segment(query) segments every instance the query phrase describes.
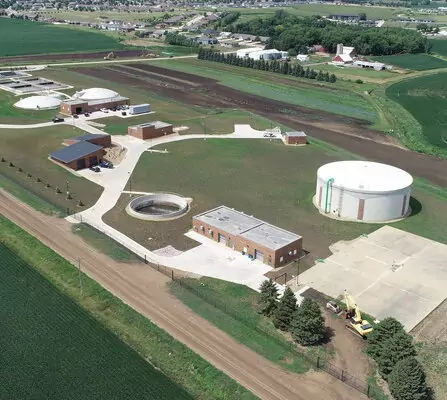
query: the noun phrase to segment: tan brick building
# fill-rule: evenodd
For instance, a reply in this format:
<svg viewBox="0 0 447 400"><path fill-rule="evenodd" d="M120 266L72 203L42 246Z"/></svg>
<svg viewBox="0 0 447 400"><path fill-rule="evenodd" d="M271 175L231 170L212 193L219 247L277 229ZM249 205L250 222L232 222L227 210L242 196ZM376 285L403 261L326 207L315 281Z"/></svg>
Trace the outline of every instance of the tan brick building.
<svg viewBox="0 0 447 400"><path fill-rule="evenodd" d="M304 145L308 143L307 140L307 136L304 132L300 131L296 131L292 132L287 132L283 134L283 140L285 144L290 145Z"/></svg>
<svg viewBox="0 0 447 400"><path fill-rule="evenodd" d="M256 259L276 268L284 265L300 257L302 253L302 237L298 235L269 224L263 221L225 206L221 206L193 217L193 230L207 237L235 250L251 258Z"/></svg>
<svg viewBox="0 0 447 400"><path fill-rule="evenodd" d="M75 99L63 101L61 104L60 109L61 114L70 115L88 113L101 110L102 108L111 109L116 107L130 104L129 98L120 96L118 96L108 99L89 100Z"/></svg>
<svg viewBox="0 0 447 400"><path fill-rule="evenodd" d="M155 121L128 127L128 135L136 137L143 140L151 139L174 133L173 132L173 125L160 121Z"/></svg>

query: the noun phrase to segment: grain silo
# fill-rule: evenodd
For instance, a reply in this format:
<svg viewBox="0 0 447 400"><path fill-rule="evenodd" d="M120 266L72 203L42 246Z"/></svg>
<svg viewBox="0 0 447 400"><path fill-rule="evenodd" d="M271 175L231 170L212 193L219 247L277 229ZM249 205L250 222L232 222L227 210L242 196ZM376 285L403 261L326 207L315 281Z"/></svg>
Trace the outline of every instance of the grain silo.
<svg viewBox="0 0 447 400"><path fill-rule="evenodd" d="M411 175L399 168L379 163L363 161L343 161L326 164L317 170L317 179L316 194L314 198L314 203L322 214L342 219L366 222L384 222L403 218L409 215L411 211L409 204L413 179Z"/></svg>

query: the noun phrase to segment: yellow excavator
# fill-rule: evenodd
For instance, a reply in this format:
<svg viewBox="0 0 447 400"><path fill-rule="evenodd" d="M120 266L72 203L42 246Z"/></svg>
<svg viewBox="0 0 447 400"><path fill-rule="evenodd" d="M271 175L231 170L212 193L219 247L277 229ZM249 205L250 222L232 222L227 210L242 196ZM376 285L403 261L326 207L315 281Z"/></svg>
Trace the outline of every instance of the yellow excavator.
<svg viewBox="0 0 447 400"><path fill-rule="evenodd" d="M112 60L117 58L116 54L113 52L111 52L105 56L104 59L105 60Z"/></svg>
<svg viewBox="0 0 447 400"><path fill-rule="evenodd" d="M349 325L346 325L346 327L349 331L366 339L367 335L373 331L373 328L369 321L363 319L360 310L352 296L345 289L344 293L344 297L346 304L346 319L349 319L350 323Z"/></svg>

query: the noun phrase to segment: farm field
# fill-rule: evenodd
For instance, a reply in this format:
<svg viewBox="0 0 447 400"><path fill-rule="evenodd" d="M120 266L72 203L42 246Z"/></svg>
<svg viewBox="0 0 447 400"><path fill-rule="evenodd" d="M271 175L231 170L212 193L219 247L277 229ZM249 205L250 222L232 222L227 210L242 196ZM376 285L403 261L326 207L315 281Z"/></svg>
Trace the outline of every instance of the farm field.
<svg viewBox="0 0 447 400"><path fill-rule="evenodd" d="M78 270L73 265L7 219L0 215L0 241L6 245L29 265L32 272L44 281L44 288L47 294L57 290L61 301L54 304L48 296L48 302L54 312L50 316L52 322L62 319L63 315L54 311L54 307L70 305L80 311L81 316L75 315L61 322L71 325L67 330L74 333L78 332L77 324L72 330L73 319L86 320L87 328L83 330L92 335L87 337L85 342L101 350L103 357L109 351L115 357L119 357L120 346L125 348L116 364L110 363L106 368L114 369L110 375L109 380L117 373L123 372L116 380L104 382L116 393L96 397L86 391L95 382L99 369L109 359L105 357L97 359L98 367L96 371L90 371L91 366L87 362L93 360L88 353L75 366L66 368L78 368L85 362L87 367L79 372L79 379L85 379L85 398L94 399L102 399L107 398L124 400L138 398L150 399L154 397L146 391L152 386L148 376L161 376L165 383L172 382L172 391L165 391L169 399L184 398L194 398L200 400L255 400L254 396L222 372L211 365L187 347L174 339L164 331L106 290L95 281L82 274L82 294L80 291ZM117 270L124 269L126 274L135 273L143 264L118 264L109 260L114 269L115 276L120 276ZM78 398L84 387L76 384L68 384L66 390L73 390L73 397L63 396L39 396L36 398L61 399ZM164 294L163 283L165 279L152 269L148 274L155 288ZM24 313L31 321L42 313L40 309L30 314L31 307ZM15 282L25 285L26 289L33 288L30 281L14 278ZM50 326L45 332L50 340L55 337L54 329ZM32 373L36 376L44 364L40 362ZM92 330L95 326L102 341L93 340L96 334ZM53 220L52 226L65 224L64 220ZM96 256L103 268L107 259ZM74 355L71 348L67 357L79 357L79 351ZM67 344L76 339L76 335L68 335ZM128 393L123 393L115 382L128 389ZM132 371L140 371L139 375L132 376ZM177 386L182 386L187 390L187 394ZM42 359L49 358L51 355L42 355ZM128 382L121 383L122 379L127 377ZM2 398L15 399L15 397L0 396ZM91 355L98 355L94 348ZM150 372L143 375L146 368ZM21 381L15 379L11 384ZM69 383L74 382L72 375ZM31 398L23 396L17 399ZM43 304L36 301L36 306ZM126 347L121 340L131 347ZM75 243L78 238L72 237ZM29 338L32 344L34 338ZM144 387L140 388L141 381ZM166 376L161 375L161 370ZM17 372L15 377L21 374ZM88 376L84 372L90 372Z"/></svg>
<svg viewBox="0 0 447 400"><path fill-rule="evenodd" d="M300 80L295 78L258 71L252 69L230 66L223 64L193 59L183 59L179 60L158 60L155 65L161 67L198 75L217 80L223 85L252 94L263 96L271 99L283 101L288 103L348 116L356 115L356 116L373 122L377 117L376 111L370 102L360 95L337 85L320 85L308 80ZM315 69L319 69L318 64Z"/></svg>
<svg viewBox="0 0 447 400"><path fill-rule="evenodd" d="M77 399L81 398L98 399L144 399L156 397L158 399L193 399L190 395L148 363L110 331L106 329L69 298L59 292L38 273L4 245L0 243L0 284L2 295L2 317L7 323L3 325L0 341L3 361L0 365L2 384L0 388L0 397L11 400L29 398L62 399Z"/></svg>
<svg viewBox="0 0 447 400"><path fill-rule="evenodd" d="M431 52L436 53L442 56L447 57L447 40L443 39L430 39L429 42L432 45Z"/></svg>
<svg viewBox="0 0 447 400"><path fill-rule="evenodd" d="M384 56L376 57L372 57L376 60L384 63L411 70L417 71L421 71L442 68L447 68L447 61L425 54L403 54L405 55Z"/></svg>
<svg viewBox="0 0 447 400"><path fill-rule="evenodd" d="M195 243L183 235L191 228L191 217L195 215L223 204L245 212L303 236L304 248L311 252L309 261L329 255L328 246L338 240L348 240L377 229L380 225L341 222L326 218L319 214L311 202L315 191L316 169L327 162L356 158L347 152L313 141L309 146L297 148L286 147L279 141L215 139L191 140L163 145L168 150L169 154L147 153L143 155L132 176L132 190L147 192L165 191L178 193L184 196L194 198L189 215L174 221L160 223L137 220L127 215L125 208L130 200L129 195L123 195L115 208L108 212L104 217L105 222L123 232L151 250L171 245L181 250L193 247ZM415 181L414 198L411 202L415 215L393 226L437 240L447 242L444 227L447 220L438 210L447 210L447 198L445 190ZM212 169L203 167L212 164Z"/></svg>
<svg viewBox="0 0 447 400"><path fill-rule="evenodd" d="M77 204L80 199L86 207L93 205L100 195L102 188L91 182L72 173L48 159L50 153L62 147L62 142L66 138L82 135L83 131L67 125L60 125L43 128L23 129L0 129L0 138L1 142L0 157L4 157L5 162L0 162L0 174L53 205L61 211L66 212L67 208L72 211L77 209ZM72 197L71 201L66 199L67 184ZM56 186L61 189L62 194L56 194ZM11 161L15 167L9 166ZM37 182L38 177L42 182ZM46 187L47 182L51 187ZM21 173L18 168L22 169ZM30 178L27 173L31 174Z"/></svg>
<svg viewBox="0 0 447 400"><path fill-rule="evenodd" d="M68 11L64 10L45 10L38 12L47 17L53 17L55 18L75 21L96 22L103 20L139 21L144 21L149 17L156 18L164 16L164 12L158 12L144 13L134 12L102 11L88 11L88 12L72 10ZM169 15L176 15L180 13L179 11L169 11Z"/></svg>
<svg viewBox="0 0 447 400"><path fill-rule="evenodd" d="M116 40L103 34L92 31L78 30L60 26L6 18L2 18L0 26L0 37L8 37L8 41L2 43L0 50L0 57L52 53L84 52L98 50L112 50L124 47ZM62 42L61 37L65 38Z"/></svg>
<svg viewBox="0 0 447 400"><path fill-rule="evenodd" d="M408 80L396 83L387 88L386 95L391 99L403 106L422 126L423 134L428 142L443 149L447 149L447 134L444 133L447 126L447 116L446 111L447 101L445 98L447 91L447 86L446 81L447 77L447 73L437 73L439 74L423 76Z"/></svg>
<svg viewBox="0 0 447 400"><path fill-rule="evenodd" d="M309 16L318 15L327 16L331 14L351 14L355 15L361 13L366 13L368 19L388 19L402 11L402 9L386 7L377 7L357 6L343 5L321 4L301 4L293 7L284 7L282 9L294 15L301 16ZM242 21L255 18L264 17L272 15L276 12L276 8L258 9L232 9L229 11L239 11L242 15L238 21Z"/></svg>

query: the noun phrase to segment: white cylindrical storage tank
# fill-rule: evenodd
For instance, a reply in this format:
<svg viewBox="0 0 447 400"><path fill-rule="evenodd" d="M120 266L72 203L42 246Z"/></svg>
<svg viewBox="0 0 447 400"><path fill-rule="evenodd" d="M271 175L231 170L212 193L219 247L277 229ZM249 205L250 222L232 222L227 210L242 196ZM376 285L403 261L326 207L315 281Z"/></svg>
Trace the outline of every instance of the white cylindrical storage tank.
<svg viewBox="0 0 447 400"><path fill-rule="evenodd" d="M412 176L406 172L398 168L384 164L364 161L342 161L327 164L319 168L317 172L317 182L314 203L322 214L342 219L363 222L385 222L400 219L408 216L411 210L409 205L411 193L411 187L413 180Z"/></svg>

